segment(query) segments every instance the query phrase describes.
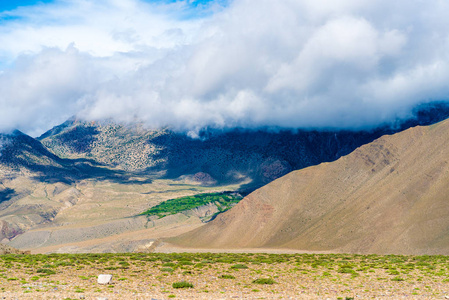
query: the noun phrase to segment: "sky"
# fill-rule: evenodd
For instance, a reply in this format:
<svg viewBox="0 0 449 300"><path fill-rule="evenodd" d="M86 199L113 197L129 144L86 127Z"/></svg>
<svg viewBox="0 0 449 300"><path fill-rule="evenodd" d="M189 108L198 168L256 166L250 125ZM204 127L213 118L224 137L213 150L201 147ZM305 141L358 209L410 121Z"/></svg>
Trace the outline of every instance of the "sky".
<svg viewBox="0 0 449 300"><path fill-rule="evenodd" d="M143 122L152 129L167 126L174 129L196 132L205 127L224 128L238 127L254 128L261 127L357 129L374 127L408 117L418 104L449 100L449 2L442 0L399 0L395 1L377 0L200 0L95 0L22 0L18 1L2 1L0 7L0 131L5 132L17 128L35 137L72 116L87 120L113 119L119 122Z"/></svg>

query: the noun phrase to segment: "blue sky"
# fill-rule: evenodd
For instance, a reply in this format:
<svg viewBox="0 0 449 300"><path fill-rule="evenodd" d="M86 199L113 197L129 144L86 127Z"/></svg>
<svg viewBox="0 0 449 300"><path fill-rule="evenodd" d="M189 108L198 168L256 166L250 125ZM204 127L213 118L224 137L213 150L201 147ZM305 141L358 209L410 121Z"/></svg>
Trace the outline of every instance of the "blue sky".
<svg viewBox="0 0 449 300"><path fill-rule="evenodd" d="M54 2L58 0L4 0L0 1L0 12L3 11L7 11L15 9L19 7L38 5ZM191 7L196 7L207 4L214 1L215 0L190 0L188 2ZM161 3L173 3L178 1L180 0L145 0L146 2ZM221 1L222 3L225 1Z"/></svg>
<svg viewBox="0 0 449 300"><path fill-rule="evenodd" d="M2 0L0 3L0 11L6 11L15 9L22 6L31 6L33 5L47 3L52 2L52 0L42 0L38 1L34 0Z"/></svg>
<svg viewBox="0 0 449 300"><path fill-rule="evenodd" d="M268 126L314 128L370 128L408 116L416 105L429 101L449 99L449 1L369 0L256 0L213 0L204 1L138 0L55 0L51 1L0 1L0 16L0 132L14 128L36 135L74 115L89 120L111 118L121 122L140 120L151 127L169 126L179 130L197 131L206 126L223 128L232 126L249 127Z"/></svg>

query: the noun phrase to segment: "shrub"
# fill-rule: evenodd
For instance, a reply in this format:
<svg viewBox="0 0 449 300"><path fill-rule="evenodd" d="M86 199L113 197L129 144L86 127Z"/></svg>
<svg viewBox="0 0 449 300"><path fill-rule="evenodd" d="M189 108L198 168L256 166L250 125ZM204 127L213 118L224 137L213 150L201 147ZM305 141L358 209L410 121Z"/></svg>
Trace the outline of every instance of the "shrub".
<svg viewBox="0 0 449 300"><path fill-rule="evenodd" d="M163 267L165 268L161 268L161 272L167 272L171 273L174 272L174 269L167 267Z"/></svg>
<svg viewBox="0 0 449 300"><path fill-rule="evenodd" d="M404 279L398 276L391 279L393 281L404 281Z"/></svg>
<svg viewBox="0 0 449 300"><path fill-rule="evenodd" d="M232 275L228 274L224 274L220 276L219 277L219 278L226 279L234 279L236 278Z"/></svg>
<svg viewBox="0 0 449 300"><path fill-rule="evenodd" d="M37 270L37 273L43 273L41 274L51 275L56 274L56 272L52 270L44 268L41 268Z"/></svg>
<svg viewBox="0 0 449 300"><path fill-rule="evenodd" d="M260 278L255 280L251 283L258 284L262 284L271 285L276 283L273 279L269 278Z"/></svg>
<svg viewBox="0 0 449 300"><path fill-rule="evenodd" d="M339 268L337 272L340 273L347 274L351 274L355 276L356 276L359 274L351 268L346 267L344 268Z"/></svg>
<svg viewBox="0 0 449 300"><path fill-rule="evenodd" d="M172 287L177 289L182 288L192 288L194 287L193 284L190 283L185 281L180 281L182 282L176 282L172 284Z"/></svg>
<svg viewBox="0 0 449 300"><path fill-rule="evenodd" d="M243 264L236 264L230 267L233 269L248 269L248 266L247 266Z"/></svg>

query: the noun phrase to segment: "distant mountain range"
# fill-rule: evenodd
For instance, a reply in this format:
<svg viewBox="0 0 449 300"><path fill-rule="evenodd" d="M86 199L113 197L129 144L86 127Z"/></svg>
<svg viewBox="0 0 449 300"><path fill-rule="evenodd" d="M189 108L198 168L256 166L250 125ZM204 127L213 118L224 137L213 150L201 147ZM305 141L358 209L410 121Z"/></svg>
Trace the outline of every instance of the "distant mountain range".
<svg viewBox="0 0 449 300"><path fill-rule="evenodd" d="M386 134L392 134L417 125L428 125L449 117L449 105L445 103L433 103L416 109L413 117L399 121L393 126L385 126L366 131L322 130L284 130L262 129L251 130L238 128L224 131L209 129L201 131L198 138L192 138L188 134L174 132L168 129L152 130L146 129L140 124L126 126L109 122L85 122L70 120L37 138L44 146L57 156L66 159L87 159L114 169L129 172L146 174L151 173L166 178L174 179L183 176L191 176L207 183L224 184L241 181L243 178L253 180L246 188L249 192L290 172L323 162L333 161L351 152L358 147L374 140Z"/></svg>

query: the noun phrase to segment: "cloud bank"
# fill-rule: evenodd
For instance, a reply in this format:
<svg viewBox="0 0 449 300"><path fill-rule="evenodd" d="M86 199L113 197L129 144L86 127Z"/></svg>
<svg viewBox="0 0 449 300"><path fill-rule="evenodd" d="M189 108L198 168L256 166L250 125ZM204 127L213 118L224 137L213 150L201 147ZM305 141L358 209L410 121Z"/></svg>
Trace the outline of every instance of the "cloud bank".
<svg viewBox="0 0 449 300"><path fill-rule="evenodd" d="M169 3L132 0L66 1L1 13L0 17L6 20L0 26L0 57L3 62L0 78L0 130L15 128L37 134L73 115L92 120L110 118L124 122L140 120L152 127L170 126L179 130L197 130L204 127L247 127L270 126L318 128L367 128L390 122L400 117L407 117L417 104L449 98L449 2L433 0L429 1L307 0L235 0L223 5L223 1L215 2L194 9L185 1Z"/></svg>

